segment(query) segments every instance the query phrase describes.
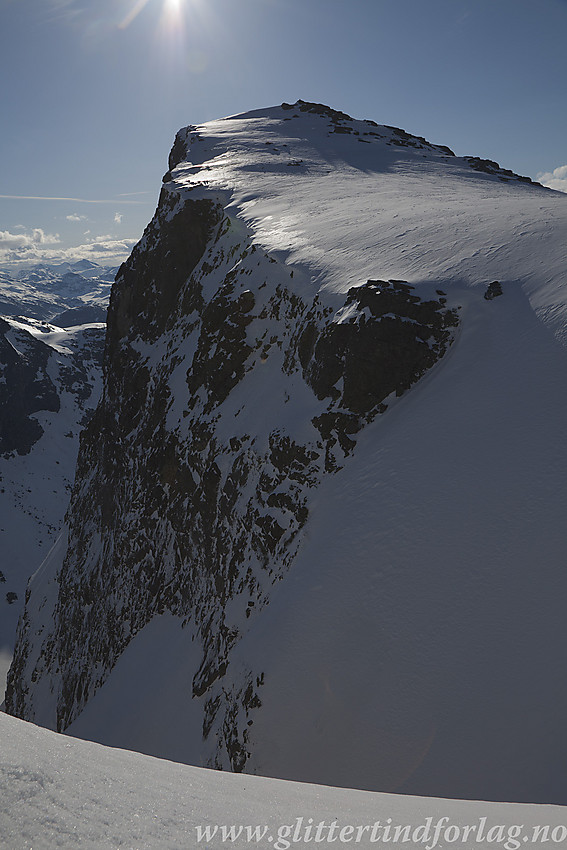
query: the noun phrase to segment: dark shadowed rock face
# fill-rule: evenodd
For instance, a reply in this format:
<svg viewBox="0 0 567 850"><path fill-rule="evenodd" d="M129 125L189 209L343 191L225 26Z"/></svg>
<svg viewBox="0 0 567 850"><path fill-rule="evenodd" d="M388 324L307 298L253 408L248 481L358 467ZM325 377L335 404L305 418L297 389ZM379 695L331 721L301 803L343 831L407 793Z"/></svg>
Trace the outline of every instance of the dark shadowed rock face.
<svg viewBox="0 0 567 850"><path fill-rule="evenodd" d="M350 290L338 321L328 323L317 336L312 328L307 329L302 348L302 362L305 378L319 399L331 398L328 411L318 417L315 423L329 449L337 440L346 453L355 446L351 436L378 413L386 410L385 400L392 394L399 397L429 369L445 352L451 340L451 329L459 323L455 311L446 309L442 290L438 290L439 300L422 301L410 286L400 281L371 281Z"/></svg>
<svg viewBox="0 0 567 850"><path fill-rule="evenodd" d="M473 170L490 175L494 175L503 182L507 182L511 180L523 182L537 186L542 185L525 176L520 176L511 171L500 166L498 162L471 156L465 156L464 158Z"/></svg>
<svg viewBox="0 0 567 850"><path fill-rule="evenodd" d="M489 301L503 294L502 286L499 281L493 281L488 285L484 295L485 300Z"/></svg>
<svg viewBox="0 0 567 850"><path fill-rule="evenodd" d="M60 403L57 390L47 372L47 364L52 350L46 345L25 332L16 332L8 322L0 319L0 367L3 380L0 381L0 455L15 452L21 455L29 453L32 447L42 437L43 429L37 420L31 418L32 414L42 411L58 412Z"/></svg>
<svg viewBox="0 0 567 850"><path fill-rule="evenodd" d="M64 328L68 328L85 324L102 323L106 323L107 319L107 311L104 307L86 305L84 306L71 308L60 313L51 320L52 324Z"/></svg>
<svg viewBox="0 0 567 850"><path fill-rule="evenodd" d="M24 616L6 697L8 712L65 730L104 681L133 636L157 614L168 611L184 620L202 654L191 685L193 698L200 701L209 765L242 770L248 756L248 728L261 704L262 669L230 674L232 650L293 562L309 512L311 495L324 476L339 469L356 445L356 434L379 413L386 411L389 396L400 396L443 356L451 342L457 314L446 308L442 292L437 300L422 301L411 286L397 281L371 281L350 290L339 310L296 286L292 270L253 245L241 222L229 218L219 200L182 198L166 183L153 221L117 276L109 307L104 396L82 439L68 524L69 544L60 572L52 623L44 624L32 642L31 621ZM54 714L45 714L34 698L34 681L48 683L54 694ZM283 426L295 405L303 418L300 433ZM180 135L169 158L172 169L185 153Z"/></svg>
<svg viewBox="0 0 567 850"><path fill-rule="evenodd" d="M0 319L0 454L8 455L14 452L20 455L28 454L44 433L44 428L33 415L44 412L59 413L61 406L61 392L67 392L73 395L84 423L86 415L85 402L90 399L93 392L92 370L101 371L104 344L104 328L81 328L81 343L74 342L70 335L63 352L43 341L32 332L31 325L48 336L55 328L45 323L32 323L26 328L26 318L16 322Z"/></svg>

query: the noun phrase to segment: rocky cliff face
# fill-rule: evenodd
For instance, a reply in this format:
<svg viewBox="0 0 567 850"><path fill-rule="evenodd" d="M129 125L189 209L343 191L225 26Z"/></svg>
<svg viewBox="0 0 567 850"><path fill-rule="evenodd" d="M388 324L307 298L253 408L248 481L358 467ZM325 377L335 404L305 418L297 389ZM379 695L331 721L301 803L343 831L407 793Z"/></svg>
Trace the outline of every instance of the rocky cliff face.
<svg viewBox="0 0 567 850"><path fill-rule="evenodd" d="M43 429L36 419L31 418L32 414L42 411L58 412L60 405L57 389L47 372L47 365L52 349L21 329L15 330L6 320L0 320L0 358L3 380L0 386L0 450L4 455L16 450L20 454L28 453L31 447L43 435ZM11 342L8 334L12 331L16 336L15 344Z"/></svg>
<svg viewBox="0 0 567 850"><path fill-rule="evenodd" d="M531 485L510 490L501 457L526 458L526 442L515 443L503 398L510 387L531 380L522 358L538 310L553 322L559 315L550 285L530 305L539 272L540 219L563 215L553 194L493 169L479 169L425 139L302 101L180 131L174 143L156 214L115 281L109 306L102 400L83 434L65 535L30 586L5 699L8 712L59 730L80 731L82 718L114 716L118 679L139 684L135 656L174 621L185 640L158 645L168 680L163 695L146 694L148 707L134 705L128 720L146 712L139 748L184 759L181 747L150 743L154 712L167 718L176 704L175 736L196 739L201 763L225 769L262 771L280 776L393 789L419 768L439 730L451 729L442 712L461 670L467 687L481 678L471 646L478 644L478 617L487 623L483 658L499 658L504 567L492 563L511 543L502 536L523 510L522 493L533 495ZM545 224L550 276L559 268L563 244ZM555 366L543 374L560 375L564 362L546 328L541 350ZM474 723L481 712L474 699L462 699ZM414 793L452 792L427 781ZM553 516L544 479L540 504ZM530 550L523 544L514 569ZM533 468L548 464L534 455Z"/></svg>
<svg viewBox="0 0 567 850"><path fill-rule="evenodd" d="M247 760L247 718L261 703L262 670L248 670L228 689L222 686L233 648L292 563L309 515L310 498L324 475L336 473L355 449L357 433L425 374L446 353L459 320L440 289L425 301L404 281L363 280L336 304L325 304L318 294L304 294L293 269L257 246L242 223L217 198L185 199L170 180L163 188L158 208L140 243L118 273L109 308L103 399L83 435L68 525L68 546L60 572L52 622L44 623L40 642L31 639L32 620L24 616L7 692L7 711L65 730L99 688L131 639L157 614L167 611L189 623L201 648L201 662L192 682L192 694L202 702L204 739L210 739L208 763L241 770ZM39 680L47 681L54 695L53 714L37 703L33 684ZM173 168L179 155L177 142L169 162Z"/></svg>

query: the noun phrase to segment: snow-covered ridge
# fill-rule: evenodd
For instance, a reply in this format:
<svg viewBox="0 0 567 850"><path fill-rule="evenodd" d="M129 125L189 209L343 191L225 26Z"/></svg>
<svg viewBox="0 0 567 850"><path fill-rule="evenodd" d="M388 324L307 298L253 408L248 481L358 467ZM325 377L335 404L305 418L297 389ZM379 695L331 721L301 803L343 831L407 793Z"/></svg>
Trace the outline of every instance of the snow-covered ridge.
<svg viewBox="0 0 567 850"><path fill-rule="evenodd" d="M84 435L66 533L31 586L6 696L11 713L74 734L197 764L315 782L430 795L566 802L563 720L567 690L554 673L565 664L565 500L566 264L567 198L492 168L481 172L439 145L300 102L187 128L176 138L156 215L117 278L110 304L103 398Z"/></svg>
<svg viewBox="0 0 567 850"><path fill-rule="evenodd" d="M415 283L433 280L482 286L494 279L515 281L511 270L522 269L521 280L527 284L540 279L539 248L545 244L547 277L563 275L564 243L551 223L556 216L564 222L565 197L487 161L472 157L456 157L448 148L371 121L359 121L327 107L301 102L259 110L197 126L191 125L177 134L164 187L178 195L220 192L235 212L251 228L255 244L306 270L313 284L330 298L372 277L399 278ZM558 306L544 303L541 309Z"/></svg>

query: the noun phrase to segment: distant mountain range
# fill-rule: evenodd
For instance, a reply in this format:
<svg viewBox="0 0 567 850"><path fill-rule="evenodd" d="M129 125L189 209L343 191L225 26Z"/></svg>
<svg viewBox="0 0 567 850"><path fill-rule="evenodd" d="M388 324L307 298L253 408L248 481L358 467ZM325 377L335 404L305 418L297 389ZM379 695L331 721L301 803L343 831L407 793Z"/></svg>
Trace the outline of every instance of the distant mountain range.
<svg viewBox="0 0 567 850"><path fill-rule="evenodd" d="M71 264L67 262L55 265L39 264L15 272L11 269L0 267L0 315L11 316L22 315L31 318L50 321L56 324L61 315L70 310L83 310L83 314L76 314L77 322L72 314L62 318L64 322L76 325L87 321L96 322L105 321L105 317L110 291L117 269L103 267L86 259Z"/></svg>

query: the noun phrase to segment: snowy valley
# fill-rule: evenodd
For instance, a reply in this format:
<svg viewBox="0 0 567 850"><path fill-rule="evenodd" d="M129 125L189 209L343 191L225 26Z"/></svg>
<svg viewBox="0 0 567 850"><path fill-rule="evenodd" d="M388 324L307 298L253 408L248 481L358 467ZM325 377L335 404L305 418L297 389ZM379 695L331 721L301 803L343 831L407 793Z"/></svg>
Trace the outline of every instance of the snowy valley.
<svg viewBox="0 0 567 850"><path fill-rule="evenodd" d="M2 543L0 559L0 690L3 696L5 677L13 649L17 622L23 607L27 580L45 558L60 532L73 481L80 431L99 400L102 383L102 364L108 300L115 271L84 259L73 264L41 265L20 269L7 268L0 270L0 529Z"/></svg>

